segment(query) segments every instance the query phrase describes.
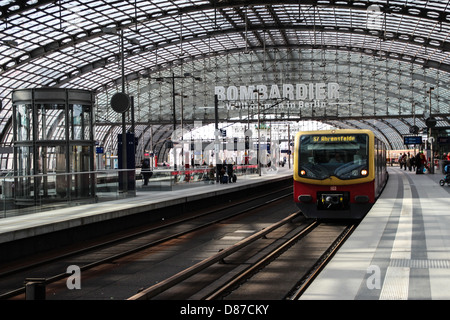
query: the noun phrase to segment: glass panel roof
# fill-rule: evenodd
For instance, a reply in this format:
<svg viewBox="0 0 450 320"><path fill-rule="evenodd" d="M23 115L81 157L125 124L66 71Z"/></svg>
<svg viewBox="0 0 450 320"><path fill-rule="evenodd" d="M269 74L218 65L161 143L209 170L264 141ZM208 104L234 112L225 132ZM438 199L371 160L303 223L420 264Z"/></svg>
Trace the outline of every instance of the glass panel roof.
<svg viewBox="0 0 450 320"><path fill-rule="evenodd" d="M114 146L112 132L119 132L121 116L110 109L109 102L114 93L122 90L121 60L124 59L125 91L134 97L136 132L146 145L153 129L163 139L170 135L174 122L173 105L175 100L175 121L191 127L195 121L214 122L214 94L219 93L219 117L221 121L254 121L258 95L253 93L253 88L258 90L265 119L295 121L313 119L339 127L369 127L392 148L403 148L402 135L408 134L414 118L421 128L426 126L424 120L430 113L437 118L439 127L449 127L450 7L447 1L342 1L326 0L256 1L210 0L173 1L65 0L55 1L41 0L19 1L0 1L0 98L2 102L0 125L2 144L9 147L12 138L11 93L14 89L51 86L92 90L96 92L96 138L100 144Z"/></svg>

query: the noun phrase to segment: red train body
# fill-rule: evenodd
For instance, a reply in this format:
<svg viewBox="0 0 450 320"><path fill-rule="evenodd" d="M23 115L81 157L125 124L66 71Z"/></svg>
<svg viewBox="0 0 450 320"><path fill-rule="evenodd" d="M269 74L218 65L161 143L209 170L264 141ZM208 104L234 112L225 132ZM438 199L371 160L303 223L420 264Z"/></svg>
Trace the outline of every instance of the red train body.
<svg viewBox="0 0 450 320"><path fill-rule="evenodd" d="M299 132L296 137L294 155L294 200L303 213L307 218L324 219L362 219L370 209L381 192L387 180L386 161L386 149L383 143L375 137L370 130L331 130L328 131Z"/></svg>

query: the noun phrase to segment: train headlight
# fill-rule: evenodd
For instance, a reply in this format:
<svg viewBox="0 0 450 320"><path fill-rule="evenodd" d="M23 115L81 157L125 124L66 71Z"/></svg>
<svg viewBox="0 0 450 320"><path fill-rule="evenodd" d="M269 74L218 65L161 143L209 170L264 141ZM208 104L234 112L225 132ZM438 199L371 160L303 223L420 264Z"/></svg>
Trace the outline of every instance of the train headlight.
<svg viewBox="0 0 450 320"><path fill-rule="evenodd" d="M300 174L301 176L305 176L306 175L306 171L302 169L301 171L300 169Z"/></svg>
<svg viewBox="0 0 450 320"><path fill-rule="evenodd" d="M366 169L362 169L361 172L362 177L363 176L367 176L368 174L368 170Z"/></svg>

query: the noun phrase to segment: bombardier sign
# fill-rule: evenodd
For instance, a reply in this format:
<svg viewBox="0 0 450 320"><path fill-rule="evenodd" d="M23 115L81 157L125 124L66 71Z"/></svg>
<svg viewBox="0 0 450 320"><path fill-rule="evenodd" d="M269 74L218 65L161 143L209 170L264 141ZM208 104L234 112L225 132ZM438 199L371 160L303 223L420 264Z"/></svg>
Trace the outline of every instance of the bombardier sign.
<svg viewBox="0 0 450 320"><path fill-rule="evenodd" d="M268 85L232 86L215 86L215 93L220 101L225 101L227 108L250 106L254 104L258 99L258 95L261 102L264 103L264 100L272 100L281 99L288 100L288 107L322 107L326 106L325 100L333 100L339 98L339 83L329 82L331 83L311 83L307 84L301 83L276 85L278 84ZM283 107L282 103L279 107Z"/></svg>

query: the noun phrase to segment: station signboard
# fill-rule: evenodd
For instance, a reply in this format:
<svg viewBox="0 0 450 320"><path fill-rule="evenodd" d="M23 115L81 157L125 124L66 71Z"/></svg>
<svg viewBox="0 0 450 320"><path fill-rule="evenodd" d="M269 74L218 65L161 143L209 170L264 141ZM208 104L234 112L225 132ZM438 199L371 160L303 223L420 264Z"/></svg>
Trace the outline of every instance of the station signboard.
<svg viewBox="0 0 450 320"><path fill-rule="evenodd" d="M450 144L450 137L438 137L437 140L438 144Z"/></svg>
<svg viewBox="0 0 450 320"><path fill-rule="evenodd" d="M404 136L404 144L407 145L422 144L422 137L420 136Z"/></svg>

